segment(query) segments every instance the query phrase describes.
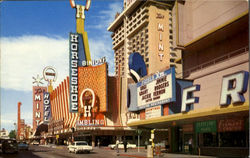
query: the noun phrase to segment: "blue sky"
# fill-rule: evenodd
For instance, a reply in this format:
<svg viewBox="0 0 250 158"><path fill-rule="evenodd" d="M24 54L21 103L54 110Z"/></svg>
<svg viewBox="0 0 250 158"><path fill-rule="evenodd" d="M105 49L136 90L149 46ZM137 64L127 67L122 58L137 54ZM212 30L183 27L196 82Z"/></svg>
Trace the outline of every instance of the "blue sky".
<svg viewBox="0 0 250 158"><path fill-rule="evenodd" d="M32 125L32 88L33 76L42 75L43 69L47 66L52 66L56 68L58 73L58 77L57 81L54 85L54 89L68 74L69 51L68 47L69 43L68 40L69 32L76 32L75 9L71 8L68 0L60 1L4 1L0 3L1 17L0 16L1 30L0 34L1 44L1 99L1 127L10 130L15 128L13 124L17 121L17 102L22 101L21 112L21 117L28 124ZM113 20L116 13L122 10L123 0L92 0L90 9L86 12L85 29L88 33L90 49L92 59L98 59L106 55L109 66L109 72L111 76L114 71L114 57L112 47L111 33L107 31L107 27ZM85 4L82 2L76 1L76 4ZM43 86L46 86L45 81Z"/></svg>

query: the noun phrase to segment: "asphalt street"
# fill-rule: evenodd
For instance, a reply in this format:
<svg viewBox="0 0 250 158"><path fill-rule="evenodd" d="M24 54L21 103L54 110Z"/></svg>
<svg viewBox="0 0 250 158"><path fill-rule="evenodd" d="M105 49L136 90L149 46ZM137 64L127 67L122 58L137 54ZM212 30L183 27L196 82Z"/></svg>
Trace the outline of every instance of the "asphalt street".
<svg viewBox="0 0 250 158"><path fill-rule="evenodd" d="M111 150L106 150L94 149L90 154L80 153L82 154L69 153L66 147L59 147L53 146L49 147L39 146L33 146L31 144L28 151L20 151L16 154L4 154L0 153L0 158L76 158L81 157L81 158L85 157L92 158L111 158L116 156L116 155L115 151Z"/></svg>

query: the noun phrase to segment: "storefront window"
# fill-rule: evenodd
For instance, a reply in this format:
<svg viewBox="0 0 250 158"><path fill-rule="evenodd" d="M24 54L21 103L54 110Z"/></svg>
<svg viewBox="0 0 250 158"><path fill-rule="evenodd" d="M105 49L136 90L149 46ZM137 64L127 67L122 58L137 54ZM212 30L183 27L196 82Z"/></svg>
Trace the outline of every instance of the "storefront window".
<svg viewBox="0 0 250 158"><path fill-rule="evenodd" d="M223 147L246 147L246 137L245 132L223 132L225 133L220 133L220 146Z"/></svg>
<svg viewBox="0 0 250 158"><path fill-rule="evenodd" d="M218 146L218 142L217 139L218 141L217 137L218 137L217 133L203 133L203 137L204 143L203 141L203 146L210 147L217 147Z"/></svg>

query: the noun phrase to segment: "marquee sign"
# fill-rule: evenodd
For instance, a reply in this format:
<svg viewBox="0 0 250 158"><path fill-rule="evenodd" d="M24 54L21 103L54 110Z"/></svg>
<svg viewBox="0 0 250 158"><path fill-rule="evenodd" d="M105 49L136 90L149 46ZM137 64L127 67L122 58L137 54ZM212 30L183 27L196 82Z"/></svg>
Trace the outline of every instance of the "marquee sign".
<svg viewBox="0 0 250 158"><path fill-rule="evenodd" d="M137 104L139 109L143 109L145 108L163 104L175 101L176 100L175 87L175 70L172 66L171 68L162 72L157 73L137 83Z"/></svg>

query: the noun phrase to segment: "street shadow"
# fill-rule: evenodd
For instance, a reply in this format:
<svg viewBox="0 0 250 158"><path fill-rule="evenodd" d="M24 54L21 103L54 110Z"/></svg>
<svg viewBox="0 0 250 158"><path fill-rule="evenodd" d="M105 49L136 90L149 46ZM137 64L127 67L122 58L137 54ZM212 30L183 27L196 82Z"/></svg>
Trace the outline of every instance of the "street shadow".
<svg viewBox="0 0 250 158"><path fill-rule="evenodd" d="M8 153L2 154L4 153L0 152L0 158L42 158L38 156L33 154L33 152L29 151L20 151L17 153Z"/></svg>

